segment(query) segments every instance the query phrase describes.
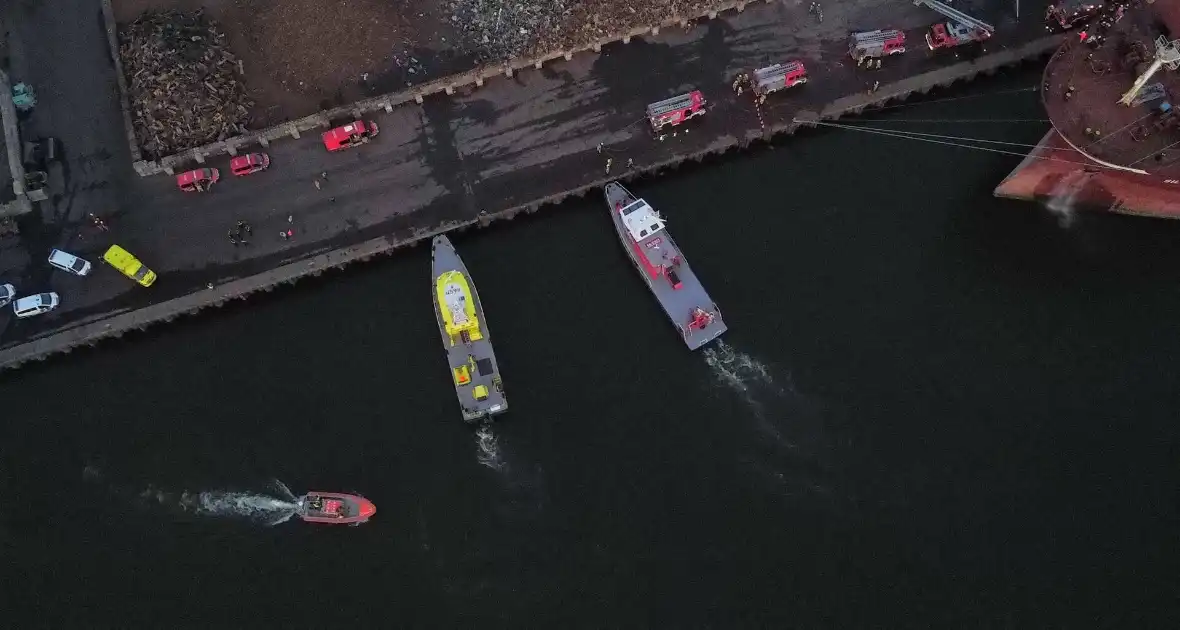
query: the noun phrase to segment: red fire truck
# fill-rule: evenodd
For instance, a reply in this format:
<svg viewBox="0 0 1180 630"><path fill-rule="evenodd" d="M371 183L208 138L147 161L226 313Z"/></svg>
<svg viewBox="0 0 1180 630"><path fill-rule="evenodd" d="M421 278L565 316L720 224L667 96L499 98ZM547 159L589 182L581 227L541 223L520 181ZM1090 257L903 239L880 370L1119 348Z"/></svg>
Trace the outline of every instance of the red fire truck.
<svg viewBox="0 0 1180 630"><path fill-rule="evenodd" d="M808 75L805 67L801 61L791 61L783 64L776 64L755 70L752 81L755 94L761 96L770 94L780 90L808 82Z"/></svg>
<svg viewBox="0 0 1180 630"><path fill-rule="evenodd" d="M876 58L905 53L905 35L902 31L894 29L885 29L866 32L853 33L850 38L849 47L849 54L855 60L860 61L866 58Z"/></svg>
<svg viewBox="0 0 1180 630"><path fill-rule="evenodd" d="M949 21L931 26L925 37L929 50L949 49L968 44L984 42L990 38L995 29L989 24L972 17L937 0L914 0L914 4L918 6L924 5L946 17Z"/></svg>
<svg viewBox="0 0 1180 630"><path fill-rule="evenodd" d="M348 124L327 131L322 134L322 139L328 151L337 151L366 143L379 132L377 125L370 121L356 120Z"/></svg>
<svg viewBox="0 0 1180 630"><path fill-rule="evenodd" d="M695 90L691 92L650 104L647 107L646 113L653 131L658 134L665 125L676 126L705 113L707 103L700 91Z"/></svg>

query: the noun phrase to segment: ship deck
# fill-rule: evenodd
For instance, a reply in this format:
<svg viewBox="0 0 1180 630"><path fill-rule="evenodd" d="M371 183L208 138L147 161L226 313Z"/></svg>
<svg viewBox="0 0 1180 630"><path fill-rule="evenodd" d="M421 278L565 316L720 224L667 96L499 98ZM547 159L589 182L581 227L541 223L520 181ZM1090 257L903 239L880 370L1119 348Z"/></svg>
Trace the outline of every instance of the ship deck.
<svg viewBox="0 0 1180 630"><path fill-rule="evenodd" d="M1142 171L1169 179L1180 179L1180 127L1158 129L1154 124L1160 117L1158 110L1161 103L1168 102L1180 107L1180 72L1162 68L1150 79L1140 95L1145 96L1156 83L1163 87L1163 97L1127 107L1117 102L1132 85L1143 65L1128 63L1127 57L1136 41L1146 47L1149 62L1155 52L1155 39L1162 34L1174 39L1180 37L1180 2L1157 2L1126 10L1125 16L1108 31L1105 42L1095 49L1073 37L1056 53L1045 70L1042 94L1045 108L1057 131L1072 145L1098 161ZM1075 89L1072 97L1065 97L1070 86Z"/></svg>

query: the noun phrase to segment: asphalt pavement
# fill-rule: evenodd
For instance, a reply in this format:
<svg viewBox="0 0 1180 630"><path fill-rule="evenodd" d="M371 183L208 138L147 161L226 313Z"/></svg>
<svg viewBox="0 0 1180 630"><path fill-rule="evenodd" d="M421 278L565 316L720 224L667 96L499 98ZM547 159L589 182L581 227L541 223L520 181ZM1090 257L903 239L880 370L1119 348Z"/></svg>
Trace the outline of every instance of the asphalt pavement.
<svg viewBox="0 0 1180 630"><path fill-rule="evenodd" d="M737 72L793 59L806 63L811 79L807 85L774 95L762 109L762 121L770 125L847 95L955 62L954 57L929 54L921 33L940 17L905 0L853 0L824 2L822 23L802 0L751 4L745 11L647 37L487 82L483 87L375 116L382 133L366 146L329 154L316 134L270 143L271 170L237 179L229 173L229 156L211 157L206 165L221 169L222 180L208 193L181 193L170 176L136 178L132 169L97 0L16 0L7 8L15 22L10 65L14 79L34 84L39 104L21 132L59 137L65 156L60 190L22 225L23 239L0 250L3 277L25 294L53 288L63 296L59 310L31 320L3 323L0 347L187 293L381 235L405 240L420 232L526 204L609 176L625 176L629 159L636 170L728 140L761 135L761 122L752 100L735 96L729 86ZM1041 32L1041 2L1027 2L1017 23L1011 2L957 0L954 5L998 27L991 49L1029 40ZM696 88L712 102L704 123L660 139L653 138L643 117L646 104ZM848 32L889 27L908 31L907 54L887 59L882 70L859 70L847 54ZM142 289L99 261L110 243L123 245L161 275L155 287ZM43 260L52 246L68 250L96 263L91 277L77 278L51 271ZM250 244L232 244L227 234L238 220L252 224ZM109 230L100 230L90 222L90 213L103 217Z"/></svg>

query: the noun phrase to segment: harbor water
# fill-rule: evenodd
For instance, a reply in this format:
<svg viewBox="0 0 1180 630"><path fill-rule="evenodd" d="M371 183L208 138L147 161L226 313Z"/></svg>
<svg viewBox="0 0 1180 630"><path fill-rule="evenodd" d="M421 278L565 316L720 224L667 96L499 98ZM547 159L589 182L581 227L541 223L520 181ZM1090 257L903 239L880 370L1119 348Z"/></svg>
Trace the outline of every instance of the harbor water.
<svg viewBox="0 0 1180 630"><path fill-rule="evenodd" d="M591 197L452 239L477 283L513 409L488 428L467 427L460 418L431 309L428 246L1 377L8 410L0 427L0 596L10 619L36 619L38 627L302 627L364 623L375 627L720 628L753 627L1176 628L1177 486L1180 224L993 200L991 190L1046 130L1031 68L846 124L933 134L924 142L847 129L815 129L765 149L628 185L658 209L725 316L730 332L703 351L688 353L620 247L601 198ZM359 492L378 505L376 517L360 527L318 526L291 519L294 497L308 490ZM989 151L964 148L962 138L990 138Z"/></svg>

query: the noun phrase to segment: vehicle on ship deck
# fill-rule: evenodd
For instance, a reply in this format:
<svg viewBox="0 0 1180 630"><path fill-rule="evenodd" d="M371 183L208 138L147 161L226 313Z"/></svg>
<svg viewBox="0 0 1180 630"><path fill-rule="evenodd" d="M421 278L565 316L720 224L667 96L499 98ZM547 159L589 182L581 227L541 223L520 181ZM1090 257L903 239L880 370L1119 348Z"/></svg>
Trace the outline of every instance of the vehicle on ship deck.
<svg viewBox="0 0 1180 630"><path fill-rule="evenodd" d="M1103 10L1105 4L1104 0L1055 0L1046 8L1045 21L1047 30L1054 33L1064 32L1086 24Z"/></svg>

